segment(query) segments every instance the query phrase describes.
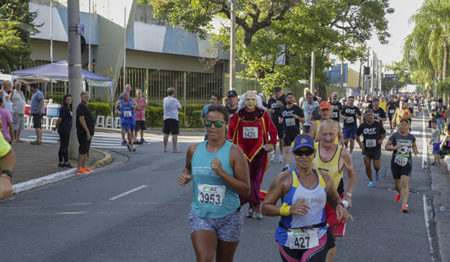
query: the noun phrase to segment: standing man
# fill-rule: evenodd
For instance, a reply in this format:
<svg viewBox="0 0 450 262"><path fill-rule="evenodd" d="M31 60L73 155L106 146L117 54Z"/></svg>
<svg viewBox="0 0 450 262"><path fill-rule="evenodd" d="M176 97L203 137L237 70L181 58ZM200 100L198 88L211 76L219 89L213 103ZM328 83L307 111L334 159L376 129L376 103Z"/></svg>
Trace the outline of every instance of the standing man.
<svg viewBox="0 0 450 262"><path fill-rule="evenodd" d="M354 97L349 95L348 100L348 105L343 107L341 114L343 119L344 119L343 134L344 144L346 149L348 149L348 144L350 141L350 151L349 149L350 154L351 154L354 148L354 143L355 135L357 128L357 119L360 119L361 115L361 113L358 107L354 106Z"/></svg>
<svg viewBox="0 0 450 262"><path fill-rule="evenodd" d="M379 106L380 102L378 98L374 98L372 104L373 113L374 117L374 120L381 123L382 126L384 122L385 121L387 120L385 111Z"/></svg>
<svg viewBox="0 0 450 262"><path fill-rule="evenodd" d="M41 145L42 143L42 121L44 106L44 97L40 90L38 89L37 88L35 84L31 84L30 86L30 90L33 94L31 98L30 114L33 116L33 126L35 129L37 139L33 142L31 142L31 144L36 145Z"/></svg>
<svg viewBox="0 0 450 262"><path fill-rule="evenodd" d="M124 90L120 95L118 101L117 100L116 105L122 101L124 93L128 93L129 97L131 97L131 85L127 84L126 84L124 88ZM123 146L127 145L127 143L125 139L125 133L126 133L123 127L121 126L122 145Z"/></svg>
<svg viewBox="0 0 450 262"><path fill-rule="evenodd" d="M322 174L328 174L332 179L339 195L342 201L347 201L348 207L352 207L352 194L356 181L356 174L353 167L352 159L348 151L341 145L336 144L335 142L338 132L338 127L335 121L331 120L326 120L319 126L319 131L320 141L316 145L317 152L313 161L313 168L317 170ZM330 205L326 205L325 210L325 216L327 223L333 231L334 236L344 237L346 223L339 220L335 210ZM336 246L328 252L327 261L333 261L336 253ZM348 177L347 191L345 194L344 185L344 168Z"/></svg>
<svg viewBox="0 0 450 262"><path fill-rule="evenodd" d="M278 159L281 164L284 160L283 155L283 136L284 132L283 129L283 125L279 123L279 119L278 118L280 114L280 111L282 107L286 106L286 101L285 96L281 87L276 87L273 89L274 93L273 96L270 98L268 102L270 110L269 109L270 117L278 132L279 153L279 157ZM276 161L276 145L270 161L272 162Z"/></svg>
<svg viewBox="0 0 450 262"><path fill-rule="evenodd" d="M141 89L137 89L136 93L137 97L134 99L135 105L136 103L135 114L136 123L135 128L135 133L134 140L135 138L134 144L142 144L147 142L144 139L144 130L146 130L146 116L145 109L148 105L146 101L142 96L142 91ZM138 139L138 132L140 132L140 141L136 139Z"/></svg>
<svg viewBox="0 0 450 262"><path fill-rule="evenodd" d="M441 135L444 134L445 126L445 120L443 116L444 113L446 112L447 108L444 104L443 106L443 101L440 97L439 99L435 109L436 113L436 114L435 118L437 123L437 126L441 133Z"/></svg>
<svg viewBox="0 0 450 262"><path fill-rule="evenodd" d="M86 162L89 152L91 141L94 134L95 128L95 122L92 114L88 106L89 100L89 95L85 90L81 94L81 102L78 106L76 110L76 124L77 136L79 144L79 149L78 168L76 173L81 175L84 174L88 174L94 170L88 168Z"/></svg>
<svg viewBox="0 0 450 262"><path fill-rule="evenodd" d="M291 145L295 138L300 135L300 124L305 122L303 111L300 107L294 104L294 100L295 98L293 93L286 94L286 99L287 105L281 108L281 112L279 117L279 121L283 126L284 134L283 138L284 146L284 161L285 167L283 168L283 172L290 169L289 168L291 158L290 153L291 149Z"/></svg>
<svg viewBox="0 0 450 262"><path fill-rule="evenodd" d="M134 110L136 106L130 98L129 93L123 92L123 98L116 103L116 113L120 115L121 127L126 133L128 138L127 149L131 152L135 152L136 150L133 145L133 134L135 127L135 114Z"/></svg>
<svg viewBox="0 0 450 262"><path fill-rule="evenodd" d="M338 100L338 94L337 92L333 92L331 99L331 103L332 115L332 119L338 122L339 124L340 118L340 112L341 112L343 107L341 103Z"/></svg>
<svg viewBox="0 0 450 262"><path fill-rule="evenodd" d="M4 109L5 103L4 105L3 98L0 97L0 114L2 121L2 134L6 141L12 144L14 137L13 121L12 118L11 113Z"/></svg>
<svg viewBox="0 0 450 262"><path fill-rule="evenodd" d="M16 166L16 157L14 152L9 143L7 143L3 136L0 136L0 171L1 169L0 178L0 200L8 198L13 192L11 181L12 176ZM0 129L2 126L2 122L0 118Z"/></svg>
<svg viewBox="0 0 450 262"><path fill-rule="evenodd" d="M393 122L393 118L398 107L399 106L397 101L395 97L392 95L391 94L389 102L387 104L387 108L388 116L390 124L390 132L393 133L395 125L396 124L394 120Z"/></svg>
<svg viewBox="0 0 450 262"><path fill-rule="evenodd" d="M316 100L315 102L313 96L311 93L307 93L306 96L306 103L303 103L303 109L302 107L305 117L305 122L303 125L303 133L305 134L309 133L311 124L311 120L310 120L312 113L315 108L319 107L319 104Z"/></svg>
<svg viewBox="0 0 450 262"><path fill-rule="evenodd" d="M23 143L20 139L20 136L21 132L24 128L24 116L26 104L26 100L23 93L21 89L21 83L17 80L14 85L15 89L12 95L12 116L13 120L14 132L15 142Z"/></svg>
<svg viewBox="0 0 450 262"><path fill-rule="evenodd" d="M163 141L164 147L163 153L167 151L167 147L169 136L172 133L173 153L179 153L182 151L177 148L177 138L179 134L179 128L178 113L181 109L181 105L175 97L175 89L172 87L168 87L167 92L168 96L163 100L164 116L164 124L163 129L164 137Z"/></svg>
<svg viewBox="0 0 450 262"><path fill-rule="evenodd" d="M372 188L374 185L372 173L371 160L373 161L373 166L376 172L375 180L378 181L380 180L380 173L379 173L381 166L380 160L381 156L381 146L386 135L386 131L381 123L374 120L374 113L372 109L367 109L365 113L365 120L358 128L356 134L356 140L358 144L362 151L362 156L363 156L366 174L369 180L368 188ZM361 141L359 136L363 135L363 144Z"/></svg>
<svg viewBox="0 0 450 262"><path fill-rule="evenodd" d="M3 98L4 108L7 111L11 113L12 113L12 109L11 94L12 96L11 87L11 82L7 80L3 82L3 88L0 93L0 97Z"/></svg>
<svg viewBox="0 0 450 262"><path fill-rule="evenodd" d="M237 112L238 108L238 104L239 100L238 99L238 95L236 91L234 90L230 90L228 93L228 101L226 105L226 109L228 110L229 114L229 116L230 120L232 116Z"/></svg>

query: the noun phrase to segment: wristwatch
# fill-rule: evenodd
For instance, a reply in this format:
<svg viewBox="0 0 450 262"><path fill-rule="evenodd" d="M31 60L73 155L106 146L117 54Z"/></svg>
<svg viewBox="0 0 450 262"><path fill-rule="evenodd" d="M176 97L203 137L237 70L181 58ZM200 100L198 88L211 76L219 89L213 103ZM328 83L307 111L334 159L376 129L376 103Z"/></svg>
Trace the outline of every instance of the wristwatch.
<svg viewBox="0 0 450 262"><path fill-rule="evenodd" d="M2 170L1 173L1 174L5 174L9 176L11 179L13 175L13 172L9 171L11 170L4 169L6 170Z"/></svg>

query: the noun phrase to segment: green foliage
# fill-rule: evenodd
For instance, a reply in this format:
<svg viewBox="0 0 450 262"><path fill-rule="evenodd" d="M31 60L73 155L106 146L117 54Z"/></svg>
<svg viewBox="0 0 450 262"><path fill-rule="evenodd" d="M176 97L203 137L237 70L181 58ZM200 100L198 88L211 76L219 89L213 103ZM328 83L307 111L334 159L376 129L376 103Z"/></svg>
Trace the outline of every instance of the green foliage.
<svg viewBox="0 0 450 262"><path fill-rule="evenodd" d="M450 93L450 81L449 79L445 79L447 80L442 81L437 84L437 93L438 97L445 97L449 95Z"/></svg>
<svg viewBox="0 0 450 262"><path fill-rule="evenodd" d="M389 66L385 67L389 70L394 72L393 73L397 75L397 79L391 80L383 78L382 81L382 89L386 91L388 91L393 88L400 88L412 83L411 77L411 73L408 70L407 66L404 64L400 62L395 62L393 66Z"/></svg>
<svg viewBox="0 0 450 262"><path fill-rule="evenodd" d="M46 99L52 99L53 101L53 103L58 104L62 104L64 95L60 94L46 94Z"/></svg>
<svg viewBox="0 0 450 262"><path fill-rule="evenodd" d="M30 45L30 33L37 32L36 26L32 23L37 15L37 13L29 11L29 4L30 0L0 0L0 69L7 73L25 66L29 65L31 52Z"/></svg>
<svg viewBox="0 0 450 262"><path fill-rule="evenodd" d="M87 104L92 113L94 117L95 120L97 116L98 115L102 115L106 116L111 115L111 105L107 103L95 102L91 102Z"/></svg>

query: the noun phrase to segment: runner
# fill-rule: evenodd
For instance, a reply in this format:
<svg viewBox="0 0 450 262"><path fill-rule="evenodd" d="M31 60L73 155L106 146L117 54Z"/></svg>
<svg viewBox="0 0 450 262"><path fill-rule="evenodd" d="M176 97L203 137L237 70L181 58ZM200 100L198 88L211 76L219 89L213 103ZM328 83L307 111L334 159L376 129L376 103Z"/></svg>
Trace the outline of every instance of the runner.
<svg viewBox="0 0 450 262"><path fill-rule="evenodd" d="M0 178L0 200L5 199L12 195L13 191L11 180L16 167L16 156L10 144L5 140L3 136L0 136L0 165L1 169ZM2 121L0 117L0 130L2 126Z"/></svg>
<svg viewBox="0 0 450 262"><path fill-rule="evenodd" d="M368 188L372 188L374 185L372 173L371 160L373 160L373 166L376 172L375 180L378 181L380 180L380 173L379 173L381 166L380 160L381 156L381 146L386 135L386 131L380 122L376 122L374 119L374 113L372 109L368 109L365 113L365 121L358 128L356 134L356 140L362 151L362 156L363 156L366 174L369 180ZM363 135L363 144L361 141L359 136Z"/></svg>
<svg viewBox="0 0 450 262"><path fill-rule="evenodd" d="M387 120L385 111L379 106L380 102L378 98L374 98L372 103L372 107L374 118L374 119L376 122L380 122L381 120L381 125L383 125L384 121L386 121Z"/></svg>
<svg viewBox="0 0 450 262"><path fill-rule="evenodd" d="M312 120L311 122L312 111L313 112L315 108L319 107L319 103L316 101L314 101L314 98L312 94L311 93L307 93L306 96L306 102L303 103L303 107L302 107L305 117L305 122L303 125L303 134L308 134L310 130L311 124Z"/></svg>
<svg viewBox="0 0 450 262"><path fill-rule="evenodd" d="M125 92L123 94L123 99L116 102L116 114L120 114L120 120L122 129L126 132L128 140L127 147L130 152L135 152L136 150L133 145L133 134L135 127L135 113L134 108L137 107L135 102L130 98L129 93Z"/></svg>
<svg viewBox="0 0 450 262"><path fill-rule="evenodd" d="M131 97L131 86L128 84L126 84L124 88L124 90L120 95L118 101L116 101L116 105L122 101L123 99L123 95L124 93L128 93L129 97ZM125 141L125 136L126 132L122 126L121 127L121 131L122 141L121 145L124 146L128 145L127 144L126 139Z"/></svg>
<svg viewBox="0 0 450 262"><path fill-rule="evenodd" d="M398 102L397 102L395 97L392 95L391 94L389 102L387 104L387 109L390 125L391 133L393 133L396 125L396 122L392 120L394 116L396 111L399 106Z"/></svg>
<svg viewBox="0 0 450 262"><path fill-rule="evenodd" d="M322 174L328 174L332 179L339 195L341 199L346 201L348 203L348 207L352 207L352 193L356 183L356 174L354 170L352 160L349 152L340 145L334 143L338 132L338 128L335 121L327 120L321 124L319 128L320 142L316 144L317 151L318 151L313 161L313 168L317 170ZM346 224L338 220L336 213L328 204L325 208L325 215L327 223L331 228L335 237L336 236L343 237L345 234ZM333 261L336 253L336 248L332 248L328 254L327 261ZM344 168L347 173L348 180L347 191L348 192L344 193L344 182L343 178L344 172Z"/></svg>
<svg viewBox="0 0 450 262"><path fill-rule="evenodd" d="M134 144L142 144L147 143L144 139L144 130L146 130L146 114L145 109L148 105L144 97L142 97L142 90L137 88L136 93L136 97L134 101L136 105L135 110L135 125ZM140 133L140 140L138 140L138 133Z"/></svg>
<svg viewBox="0 0 450 262"><path fill-rule="evenodd" d="M354 143L355 135L357 128L357 119L360 119L361 115L361 113L358 107L354 106L354 98L353 96L349 96L348 101L348 105L343 107L341 114L342 117L344 121L343 132L343 136L345 148L348 149L348 144L350 141L350 147L349 151L351 155L354 148Z"/></svg>
<svg viewBox="0 0 450 262"><path fill-rule="evenodd" d="M318 170L314 169L312 163L315 156L314 140L309 135L303 135L296 138L293 148L293 152L296 163L296 167L280 174L275 178L271 185L264 201L263 210L264 214L268 216L281 216L280 222L275 234L275 238L278 244L279 249L282 261L301 261L320 262L325 261L328 251L335 246L335 241L331 230L327 225L324 215L326 203L336 210L337 218L344 223L347 219L353 219L352 217L344 207L332 180L330 176ZM282 205L278 207L277 203L280 198Z"/></svg>
<svg viewBox="0 0 450 262"><path fill-rule="evenodd" d="M285 95L283 95L283 91L281 87L275 87L273 91L274 91L274 96L269 99L268 103L270 108L269 113L270 111L270 116L273 123L278 131L278 140L280 153L279 154L278 160L281 164L284 160L283 153L284 152L283 147L283 136L284 132L283 129L283 125L279 123L278 118L279 117L281 108L286 105ZM276 146L272 154L270 161L273 162L277 161L276 158L277 153L276 148Z"/></svg>
<svg viewBox="0 0 450 262"><path fill-rule="evenodd" d="M279 119L279 123L283 123L284 137L283 135L284 149L284 161L285 167L284 165L283 171L289 170L289 167L291 158L290 154L291 148L291 144L300 133L300 122L303 123L305 122L303 111L300 107L294 104L294 100L295 98L293 93L286 94L286 99L287 105L281 108Z"/></svg>
<svg viewBox="0 0 450 262"><path fill-rule="evenodd" d="M412 171L412 158L411 151L417 156L418 155L418 151L415 137L409 133L410 123L407 119L401 119L399 125L399 131L391 135L385 147L386 150L393 151L391 163L391 170L394 180L395 187L398 193L395 197L395 202L400 202L402 199L402 204L401 211L405 213L409 213L409 208L407 203L409 194L409 181Z"/></svg>
<svg viewBox="0 0 450 262"><path fill-rule="evenodd" d="M438 103L435 109L436 113L435 119L436 119L438 129L440 130L442 136L444 134L445 126L445 122L444 115L447 109L447 108L444 104L443 106L443 101L440 97L438 100Z"/></svg>
<svg viewBox="0 0 450 262"><path fill-rule="evenodd" d="M229 115L230 120L232 116L237 112L238 108L238 103L239 101L237 92L234 90L230 90L228 93L228 101L226 105L226 109L228 110L229 114Z"/></svg>
<svg viewBox="0 0 450 262"><path fill-rule="evenodd" d="M400 101L399 106L394 115L393 120L396 124L397 126L399 125L401 120L406 119L408 120L412 118L412 115L409 109L408 108L408 104L404 101L403 97Z"/></svg>
<svg viewBox="0 0 450 262"><path fill-rule="evenodd" d="M204 124L208 133L208 140L189 147L186 158L186 165L178 179L178 184L183 187L193 180L193 197L189 214L192 243L196 253L197 261L213 261L215 256L217 261L232 261L239 242L243 227L243 216L240 207L239 195L246 197L250 195L250 182L247 162L240 148L225 139L225 134L228 122L228 111L222 106L210 106L205 117Z"/></svg>
<svg viewBox="0 0 450 262"><path fill-rule="evenodd" d="M336 92L335 91L332 95L331 105L332 113L332 119L338 122L339 124L340 118L340 112L341 112L343 107L341 103L338 100L338 93Z"/></svg>
<svg viewBox="0 0 450 262"><path fill-rule="evenodd" d="M331 120L331 105L328 101L323 101L322 103L321 101L319 108L320 120L316 120L316 121L312 123L310 130L309 135L314 138L316 142L318 142L320 138L319 133L319 128L321 124L322 123L327 120ZM343 144L343 137L339 124L335 122L336 125L338 130L338 134L335 139L335 143L338 144L338 143Z"/></svg>

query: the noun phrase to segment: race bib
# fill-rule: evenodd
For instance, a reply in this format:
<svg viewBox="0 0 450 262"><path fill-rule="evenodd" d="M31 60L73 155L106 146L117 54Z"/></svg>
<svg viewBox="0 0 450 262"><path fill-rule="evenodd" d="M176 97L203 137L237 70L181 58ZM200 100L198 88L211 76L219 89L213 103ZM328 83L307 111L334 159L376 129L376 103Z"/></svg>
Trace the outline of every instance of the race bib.
<svg viewBox="0 0 450 262"><path fill-rule="evenodd" d="M390 114L394 114L395 113L395 109L390 109L389 112Z"/></svg>
<svg viewBox="0 0 450 262"><path fill-rule="evenodd" d="M198 201L201 203L209 204L217 206L221 206L224 198L225 197L226 187L225 185L220 186L216 185L198 184Z"/></svg>
<svg viewBox="0 0 450 262"><path fill-rule="evenodd" d="M377 144L377 140L375 139L366 139L366 147L370 148L375 147L376 147Z"/></svg>
<svg viewBox="0 0 450 262"><path fill-rule="evenodd" d="M398 165L403 167L407 165L408 161L408 159L409 158L405 157L396 156L394 160L394 162Z"/></svg>
<svg viewBox="0 0 450 262"><path fill-rule="evenodd" d="M293 118L286 118L285 120L286 126L295 126L295 119Z"/></svg>
<svg viewBox="0 0 450 262"><path fill-rule="evenodd" d="M350 124L353 123L354 123L354 118L352 117L347 117L346 119L346 123Z"/></svg>
<svg viewBox="0 0 450 262"><path fill-rule="evenodd" d="M258 127L243 127L243 138L250 139L257 139L258 137Z"/></svg>
<svg viewBox="0 0 450 262"><path fill-rule="evenodd" d="M291 229L288 233L288 242L291 250L292 249L308 249L316 247L319 245L318 234L317 230L315 229L303 229L305 230L299 229Z"/></svg>
<svg viewBox="0 0 450 262"><path fill-rule="evenodd" d="M132 116L132 112L130 111L124 111L123 114L124 117L131 117Z"/></svg>
<svg viewBox="0 0 450 262"><path fill-rule="evenodd" d="M334 111L336 112L332 112L332 118L336 119L337 117L338 119L338 112Z"/></svg>

